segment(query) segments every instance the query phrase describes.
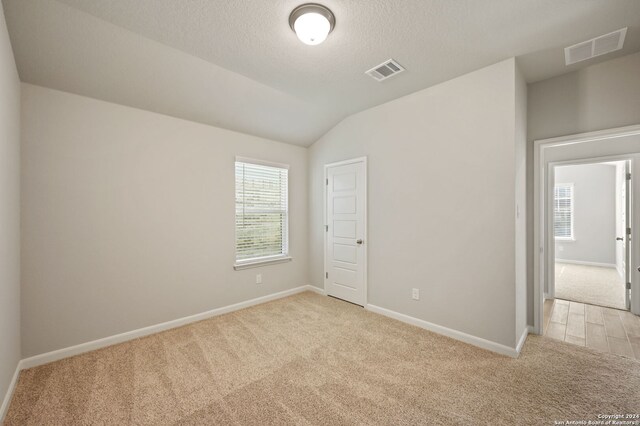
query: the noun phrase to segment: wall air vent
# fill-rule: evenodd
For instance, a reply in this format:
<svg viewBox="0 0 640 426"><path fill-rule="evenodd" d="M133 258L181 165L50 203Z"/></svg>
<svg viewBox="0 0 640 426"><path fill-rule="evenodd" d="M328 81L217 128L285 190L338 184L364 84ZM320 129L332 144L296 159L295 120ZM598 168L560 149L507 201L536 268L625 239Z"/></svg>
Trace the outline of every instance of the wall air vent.
<svg viewBox="0 0 640 426"><path fill-rule="evenodd" d="M626 34L627 29L626 27L621 29L565 48L565 59L566 65L569 65L622 49Z"/></svg>
<svg viewBox="0 0 640 426"><path fill-rule="evenodd" d="M391 77L404 71L405 69L393 59L389 59L381 64L376 66L364 73L370 76L377 81L382 81L387 79Z"/></svg>

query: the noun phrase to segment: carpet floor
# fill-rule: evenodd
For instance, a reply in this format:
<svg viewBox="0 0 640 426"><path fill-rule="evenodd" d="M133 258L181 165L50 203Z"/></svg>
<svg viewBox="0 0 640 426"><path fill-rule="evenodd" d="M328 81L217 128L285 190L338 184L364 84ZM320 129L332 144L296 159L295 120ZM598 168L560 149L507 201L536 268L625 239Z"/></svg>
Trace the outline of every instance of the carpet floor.
<svg viewBox="0 0 640 426"><path fill-rule="evenodd" d="M640 413L640 362L536 336L529 337L518 360L502 356L372 313L345 302L308 292L23 371L5 421L7 425L90 425L94 424L179 425L215 424L234 425L298 424L303 425L453 425L552 425L554 420L595 420L599 414Z"/></svg>
<svg viewBox="0 0 640 426"><path fill-rule="evenodd" d="M556 277L555 282L555 297L561 299L575 301L594 305L603 306L619 309L625 309L624 281L615 268L602 267L562 263L556 261L555 270Z"/></svg>

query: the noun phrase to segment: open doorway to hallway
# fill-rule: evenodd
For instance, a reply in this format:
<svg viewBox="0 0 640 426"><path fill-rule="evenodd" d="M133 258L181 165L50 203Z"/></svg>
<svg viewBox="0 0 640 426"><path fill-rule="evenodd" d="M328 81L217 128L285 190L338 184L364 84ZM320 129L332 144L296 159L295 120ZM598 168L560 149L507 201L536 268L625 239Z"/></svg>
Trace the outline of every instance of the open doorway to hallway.
<svg viewBox="0 0 640 426"><path fill-rule="evenodd" d="M556 166L554 176L554 209L553 228L555 240L555 298L558 299L623 310L629 310L629 302L626 285L629 243L627 234L628 200L628 160Z"/></svg>
<svg viewBox="0 0 640 426"><path fill-rule="evenodd" d="M640 355L640 218L640 125L534 141L534 248L534 292L533 332L590 347L598 346L604 350L606 341L610 352L630 355L629 346L635 357ZM608 166L609 194L603 197L594 209L604 205L610 214L613 209L614 220L606 220L601 214L591 221L591 228L608 229L608 238L602 244L609 252L608 260L571 258L571 248L581 241L585 231L579 228L580 203L583 198L575 180L562 177L562 167L588 165L593 169ZM586 280L573 280L578 283L569 294L562 292L567 289L562 279L556 281L558 274L568 279L569 272L565 265L600 267L599 271L617 274L610 282L614 292L606 292L606 284L593 273L584 275L593 280L602 297L596 291L589 291ZM568 184L562 189L556 189L556 184ZM614 299L609 307L604 297ZM616 339L623 339L627 337L627 344ZM620 291L624 301L620 305Z"/></svg>

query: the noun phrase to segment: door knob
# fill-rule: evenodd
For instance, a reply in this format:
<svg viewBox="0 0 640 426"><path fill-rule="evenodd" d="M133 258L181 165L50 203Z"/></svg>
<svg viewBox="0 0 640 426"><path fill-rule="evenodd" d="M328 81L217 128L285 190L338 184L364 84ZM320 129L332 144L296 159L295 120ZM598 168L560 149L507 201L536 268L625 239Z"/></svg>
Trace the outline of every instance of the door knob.
<svg viewBox="0 0 640 426"><path fill-rule="evenodd" d="M363 240L361 239L359 239L355 242L359 245L362 245L363 244Z"/></svg>
<svg viewBox="0 0 640 426"><path fill-rule="evenodd" d="M623 237L617 237L616 240L619 241L623 241L624 240Z"/></svg>

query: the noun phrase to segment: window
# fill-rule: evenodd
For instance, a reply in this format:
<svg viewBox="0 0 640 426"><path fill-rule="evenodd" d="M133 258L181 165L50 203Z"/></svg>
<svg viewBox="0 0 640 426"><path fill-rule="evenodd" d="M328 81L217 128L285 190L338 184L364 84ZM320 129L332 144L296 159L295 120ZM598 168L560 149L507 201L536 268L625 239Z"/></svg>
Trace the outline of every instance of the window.
<svg viewBox="0 0 640 426"><path fill-rule="evenodd" d="M557 184L554 188L554 235L556 239L565 239L570 240L574 239L573 228L574 189L573 184Z"/></svg>
<svg viewBox="0 0 640 426"><path fill-rule="evenodd" d="M277 165L251 160L237 158L235 164L236 205L235 220L236 244L236 270L264 263L290 260L288 252L288 166Z"/></svg>

